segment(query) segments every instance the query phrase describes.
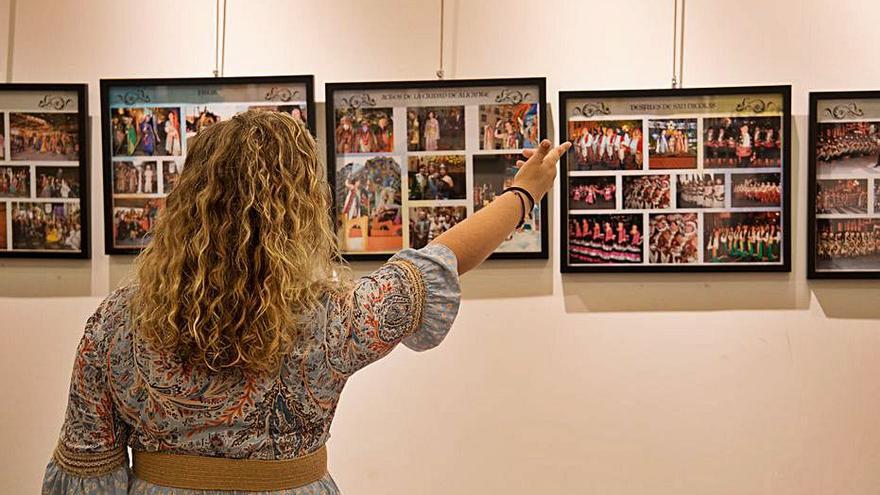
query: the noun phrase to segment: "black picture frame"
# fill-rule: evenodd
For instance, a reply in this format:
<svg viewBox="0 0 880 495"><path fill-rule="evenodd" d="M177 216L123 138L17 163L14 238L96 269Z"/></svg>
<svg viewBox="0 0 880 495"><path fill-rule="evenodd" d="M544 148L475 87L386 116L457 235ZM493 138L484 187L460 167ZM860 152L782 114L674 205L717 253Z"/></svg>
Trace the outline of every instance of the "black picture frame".
<svg viewBox="0 0 880 495"><path fill-rule="evenodd" d="M0 258L63 259L90 259L91 255L90 210L90 190L89 186L90 170L90 151L89 147L90 137L88 106L88 85L83 83L0 83L0 92L45 92L46 94L39 103L39 107L60 110L69 103L65 102L63 97L59 99L53 92L75 92L77 100L77 117L79 154L78 152L80 191L80 228L81 238L79 251L13 251L9 245L7 250L0 250ZM5 129L8 137L10 129ZM11 157L6 158L11 161Z"/></svg>
<svg viewBox="0 0 880 495"><path fill-rule="evenodd" d="M336 219L337 201L335 184L336 166L335 127L335 113L334 94L342 91L406 90L478 87L521 86L534 86L538 88L539 128L539 139L544 139L548 136L546 77L461 79L439 80L387 81L353 82L335 82L325 84L325 109L327 168L327 177L333 193L333 207L331 213L334 228L336 228ZM549 248L548 199L546 195L541 202L541 251L527 252L495 252L487 259L549 259ZM347 253L342 256L348 261L385 261L393 255L381 253Z"/></svg>
<svg viewBox="0 0 880 495"><path fill-rule="evenodd" d="M783 192L782 205L782 262L777 264L750 265L746 263L710 265L704 264L663 264L601 265L571 265L568 258L568 231L569 209L568 205L569 167L569 156L573 149L560 159L560 163L559 230L560 269L562 273L656 273L791 272L791 141L791 85L772 85L767 86L746 86L658 89L567 91L559 91L559 123L560 141L567 139L568 121L568 101L578 99L596 99L610 98L621 99L716 96L767 94L779 94L782 98L782 130L784 138L782 144L781 167ZM602 115L604 109L596 107L597 114Z"/></svg>
<svg viewBox="0 0 880 495"><path fill-rule="evenodd" d="M171 78L149 78L145 79L131 78L100 79L102 155L103 171L105 253L109 255L137 255L143 247L115 247L113 240L113 198L112 175L112 135L108 120L111 107L109 97L111 89L117 87L146 87L155 86L178 87L259 84L278 84L303 85L306 90L306 122L313 136L316 136L316 116L313 75L278 75L274 76ZM282 93L266 94L266 103L290 101Z"/></svg>
<svg viewBox="0 0 880 495"><path fill-rule="evenodd" d="M848 279L853 280L880 279L880 271L844 270L818 270L816 264L816 259L818 254L817 243L817 224L816 201L818 178L818 169L816 148L819 128L819 102L825 100L855 100L876 99L880 102L880 90L871 90L867 91L815 91L809 93L808 164L807 193L807 223L806 227L808 244L807 255L807 277L814 280L829 279ZM858 107L850 108L840 108L840 113L832 111L832 116L841 119L859 115L854 115L848 112L859 112Z"/></svg>

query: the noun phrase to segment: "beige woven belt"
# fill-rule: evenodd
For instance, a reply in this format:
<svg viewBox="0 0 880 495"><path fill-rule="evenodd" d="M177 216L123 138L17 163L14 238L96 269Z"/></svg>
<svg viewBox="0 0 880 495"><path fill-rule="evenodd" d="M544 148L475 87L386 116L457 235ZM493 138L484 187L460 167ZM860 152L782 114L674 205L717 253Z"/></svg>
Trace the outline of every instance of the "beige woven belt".
<svg viewBox="0 0 880 495"><path fill-rule="evenodd" d="M236 459L172 454L159 452L133 451L133 472L138 478L156 485L197 490L278 491L301 487L319 480L327 473L327 457L326 446L322 446L319 450L301 457L283 460Z"/></svg>

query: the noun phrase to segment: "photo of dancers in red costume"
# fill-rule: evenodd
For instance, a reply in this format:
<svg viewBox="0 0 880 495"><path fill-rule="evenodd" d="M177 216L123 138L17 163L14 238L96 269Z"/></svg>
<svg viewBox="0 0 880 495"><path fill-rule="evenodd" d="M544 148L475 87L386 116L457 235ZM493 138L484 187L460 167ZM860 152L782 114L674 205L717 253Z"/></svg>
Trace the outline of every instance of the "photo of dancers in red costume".
<svg viewBox="0 0 880 495"><path fill-rule="evenodd" d="M662 169L692 169L697 167L697 119L661 119L648 121L649 145L649 168L653 170Z"/></svg>
<svg viewBox="0 0 880 495"><path fill-rule="evenodd" d="M483 105L479 106L480 138L480 150L514 150L537 147L540 134L537 103L522 103L524 104Z"/></svg>
<svg viewBox="0 0 880 495"><path fill-rule="evenodd" d="M676 200L676 207L681 208L725 208L725 176L721 174L708 174L688 173L677 175Z"/></svg>
<svg viewBox="0 0 880 495"><path fill-rule="evenodd" d="M616 180L615 176L591 176L587 177L570 177L568 189L569 195L569 209L574 210L612 210L616 208L616 199L617 195Z"/></svg>
<svg viewBox="0 0 880 495"><path fill-rule="evenodd" d="M373 157L353 160L340 159L339 163L343 165L336 172L337 224L342 251L359 252L392 252L403 248L403 221L400 164L392 157Z"/></svg>
<svg viewBox="0 0 880 495"><path fill-rule="evenodd" d="M442 207L414 207L409 209L409 247L416 249L421 249L441 234L445 232L467 217L467 209L463 206Z"/></svg>
<svg viewBox="0 0 880 495"><path fill-rule="evenodd" d="M179 108L151 107L141 107L137 108L121 108L111 109L112 149L113 156L178 156L182 154L181 114Z"/></svg>
<svg viewBox="0 0 880 495"><path fill-rule="evenodd" d="M393 152L394 146L393 108L363 108L351 109L336 109L335 145L337 154Z"/></svg>
<svg viewBox="0 0 880 495"><path fill-rule="evenodd" d="M817 253L816 266L817 270L863 270L867 271L880 270L880 219L835 218L835 219L817 219Z"/></svg>
<svg viewBox="0 0 880 495"><path fill-rule="evenodd" d="M634 264L643 262L643 216L639 214L597 214L595 215L570 215L568 225L568 256L570 264Z"/></svg>
<svg viewBox="0 0 880 495"><path fill-rule="evenodd" d="M623 209L665 209L671 207L670 188L670 175L635 175L635 176L622 176L623 198Z"/></svg>
<svg viewBox="0 0 880 495"><path fill-rule="evenodd" d="M644 143L642 128L642 120L616 120L588 121L570 120L568 124L568 135L572 145L568 153L569 159L574 161L572 170L586 171L607 170L641 170L643 165Z"/></svg>
<svg viewBox="0 0 880 495"><path fill-rule="evenodd" d="M82 237L80 221L80 206L78 202L53 203L46 202L40 203L12 203L12 250L49 250L76 251L80 250Z"/></svg>
<svg viewBox="0 0 880 495"><path fill-rule="evenodd" d="M699 225L697 213L665 213L663 214L651 214L649 220L648 262L652 264L686 264L698 262L698 245Z"/></svg>
<svg viewBox="0 0 880 495"><path fill-rule="evenodd" d="M708 118L703 120L704 145L703 163L705 168L743 168L780 167L782 146L782 117L725 117L723 118Z"/></svg>
<svg viewBox="0 0 880 495"><path fill-rule="evenodd" d="M780 212L743 212L704 213L704 261L708 263L748 263L777 262L780 258L782 237Z"/></svg>
<svg viewBox="0 0 880 495"><path fill-rule="evenodd" d="M0 169L0 198L6 198L29 197L31 185L30 166L2 166Z"/></svg>
<svg viewBox="0 0 880 495"><path fill-rule="evenodd" d="M819 123L816 139L816 150L817 173L821 176L846 176L853 173L860 172L875 174L880 172L880 122L866 122L826 123Z"/></svg>
<svg viewBox="0 0 880 495"><path fill-rule="evenodd" d="M79 161L79 127L76 114L70 113L10 113L10 134L11 160L70 161Z"/></svg>
<svg viewBox="0 0 880 495"><path fill-rule="evenodd" d="M439 107L407 107L407 151L465 151L465 137L464 106L441 106Z"/></svg>
<svg viewBox="0 0 880 495"><path fill-rule="evenodd" d="M732 207L738 208L745 207L765 207L782 206L782 197L781 174L777 173L755 174L739 174L733 173L731 177L732 183Z"/></svg>
<svg viewBox="0 0 880 495"><path fill-rule="evenodd" d="M816 213L823 214L868 214L868 179L827 179L817 181L816 190Z"/></svg>

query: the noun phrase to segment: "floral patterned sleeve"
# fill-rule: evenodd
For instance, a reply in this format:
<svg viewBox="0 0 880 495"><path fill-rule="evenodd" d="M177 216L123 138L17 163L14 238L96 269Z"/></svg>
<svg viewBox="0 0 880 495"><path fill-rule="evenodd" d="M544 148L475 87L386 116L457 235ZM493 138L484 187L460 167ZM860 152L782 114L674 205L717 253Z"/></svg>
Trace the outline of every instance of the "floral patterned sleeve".
<svg viewBox="0 0 880 495"><path fill-rule="evenodd" d="M102 322L107 307L113 304L112 295L88 321L75 358L65 419L58 444L46 469L42 491L43 495L70 494L126 494L128 489L127 427L116 414L108 385L108 335L102 331Z"/></svg>
<svg viewBox="0 0 880 495"><path fill-rule="evenodd" d="M438 346L450 329L459 309L460 291L456 257L450 249L440 244L432 244L420 250L407 249L400 252L375 272L358 280L352 290L331 300L328 315L328 343L331 365L340 372L349 375L386 355L400 342L413 350L422 351Z"/></svg>

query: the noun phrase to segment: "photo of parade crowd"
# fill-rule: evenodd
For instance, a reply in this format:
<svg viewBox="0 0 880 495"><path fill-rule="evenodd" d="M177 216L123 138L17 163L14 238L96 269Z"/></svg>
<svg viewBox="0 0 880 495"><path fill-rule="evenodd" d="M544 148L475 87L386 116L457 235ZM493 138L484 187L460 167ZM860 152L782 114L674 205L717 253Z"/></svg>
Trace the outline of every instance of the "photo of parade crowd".
<svg viewBox="0 0 880 495"><path fill-rule="evenodd" d="M708 263L755 263L780 262L782 235L780 222L782 215L778 212L743 212L733 213L726 212L722 213L704 213L704 240L705 244L704 261Z"/></svg>
<svg viewBox="0 0 880 495"><path fill-rule="evenodd" d="M816 213L823 214L864 214L868 212L868 200L867 179L829 179L827 180L818 180L816 187Z"/></svg>
<svg viewBox="0 0 880 495"><path fill-rule="evenodd" d="M113 161L113 190L115 194L155 194L159 193L157 185L157 161L141 161L137 162L125 161Z"/></svg>
<svg viewBox="0 0 880 495"><path fill-rule="evenodd" d="M782 206L782 196L781 175L777 173L767 173L765 174L731 174L732 186L732 207L759 207Z"/></svg>
<svg viewBox="0 0 880 495"><path fill-rule="evenodd" d="M148 236L155 223L164 204L164 198L124 198L114 199L113 216L113 232L114 246L128 248L145 246L149 240Z"/></svg>
<svg viewBox="0 0 880 495"><path fill-rule="evenodd" d="M400 250L403 246L401 171L399 163L393 157L375 157L363 160L339 161L345 164L336 171L337 224L342 251L369 252L384 252Z"/></svg>
<svg viewBox="0 0 880 495"><path fill-rule="evenodd" d="M182 140L179 108L153 107L138 107L136 108L115 108L110 111L110 117L113 140L113 156L180 156L182 152Z"/></svg>
<svg viewBox="0 0 880 495"><path fill-rule="evenodd" d="M637 176L623 176L622 180L623 196L623 209L664 209L670 207L670 175L639 175Z"/></svg>
<svg viewBox="0 0 880 495"><path fill-rule="evenodd" d="M163 192L166 194L170 193L179 180L183 165L183 162L170 160L162 161L163 187Z"/></svg>
<svg viewBox="0 0 880 495"><path fill-rule="evenodd" d="M816 268L822 270L880 270L880 220L874 219L818 219L817 223Z"/></svg>
<svg viewBox="0 0 880 495"><path fill-rule="evenodd" d="M649 228L648 261L652 264L689 264L698 262L698 237L699 233L697 213L673 213L671 214L651 214L649 221Z"/></svg>
<svg viewBox="0 0 880 495"><path fill-rule="evenodd" d="M439 107L408 107L407 112L407 151L447 151L452 150L461 151L465 150L465 128L464 115L465 111L463 106L443 106Z"/></svg>
<svg viewBox="0 0 880 495"><path fill-rule="evenodd" d="M876 172L880 171L880 122L849 122L847 123L819 123L816 139L816 157L818 173L822 175L830 175L836 172L850 173L858 171Z"/></svg>
<svg viewBox="0 0 880 495"><path fill-rule="evenodd" d="M704 174L688 173L678 175L677 180L676 196L677 200L676 204L678 208L723 208L725 204L725 177L721 174Z"/></svg>
<svg viewBox="0 0 880 495"><path fill-rule="evenodd" d="M10 134L11 160L73 161L79 160L79 132L77 118L77 114L71 113L10 113Z"/></svg>
<svg viewBox="0 0 880 495"><path fill-rule="evenodd" d="M465 219L467 215L467 209L463 206L452 206L450 207L415 207L409 209L409 247L420 250L437 237Z"/></svg>
<svg viewBox="0 0 880 495"><path fill-rule="evenodd" d="M63 203L12 203L12 250L59 250L76 251L80 250L82 237L80 221L80 207L78 203L70 202Z"/></svg>
<svg viewBox="0 0 880 495"><path fill-rule="evenodd" d="M480 105L479 110L479 121L481 126L480 141L480 150L512 150L537 147L540 140L540 134L538 114L538 103L525 103L514 105Z"/></svg>
<svg viewBox="0 0 880 495"><path fill-rule="evenodd" d="M575 162L569 168L573 170L589 171L600 170L641 170L643 165L643 149L642 120L632 120L580 121L570 120L568 134L572 145L568 153Z"/></svg>
<svg viewBox="0 0 880 495"><path fill-rule="evenodd" d="M393 152L393 108L362 108L352 109L336 109L335 146L337 154Z"/></svg>
<svg viewBox="0 0 880 495"><path fill-rule="evenodd" d="M697 119L660 119L648 121L649 147L649 169L687 169L696 168L697 162Z"/></svg>
<svg viewBox="0 0 880 495"><path fill-rule="evenodd" d="M612 210L616 208L616 180L615 176L592 176L588 177L570 177L568 186L569 196L569 209L576 210L586 209L587 210L603 210L608 209Z"/></svg>
<svg viewBox="0 0 880 495"><path fill-rule="evenodd" d="M639 214L609 214L605 215L570 215L568 225L568 250L569 262L573 264L631 264L643 262L642 234L643 230L643 216Z"/></svg>
<svg viewBox="0 0 880 495"><path fill-rule="evenodd" d="M4 166L0 168L0 197L10 198L21 197L29 197L31 185L30 167L26 166Z"/></svg>
<svg viewBox="0 0 880 495"><path fill-rule="evenodd" d="M703 120L704 132L704 150L703 163L705 168L734 168L781 167L782 136L781 131L782 117L725 117L723 118L708 118Z"/></svg>
<svg viewBox="0 0 880 495"><path fill-rule="evenodd" d="M466 182L465 155L432 155L430 156L408 156L408 164L409 200L453 200L466 199Z"/></svg>
<svg viewBox="0 0 880 495"><path fill-rule="evenodd" d="M38 198L80 198L80 175L78 167L58 167L36 166L36 193Z"/></svg>

